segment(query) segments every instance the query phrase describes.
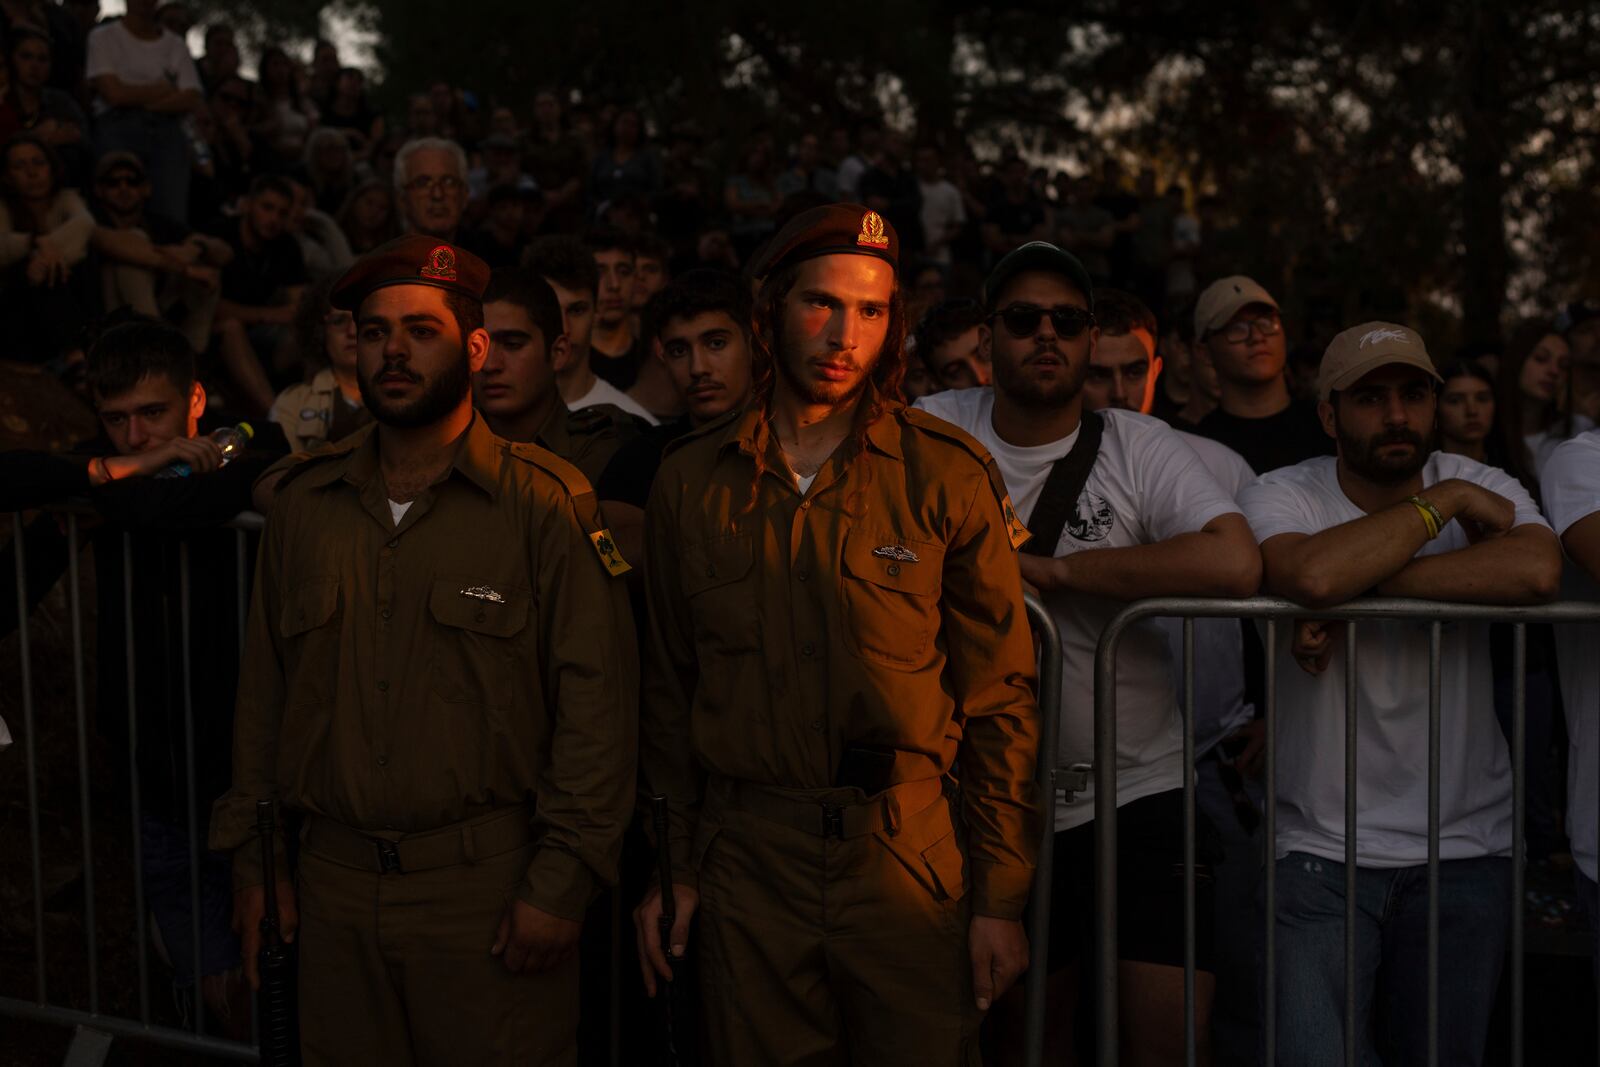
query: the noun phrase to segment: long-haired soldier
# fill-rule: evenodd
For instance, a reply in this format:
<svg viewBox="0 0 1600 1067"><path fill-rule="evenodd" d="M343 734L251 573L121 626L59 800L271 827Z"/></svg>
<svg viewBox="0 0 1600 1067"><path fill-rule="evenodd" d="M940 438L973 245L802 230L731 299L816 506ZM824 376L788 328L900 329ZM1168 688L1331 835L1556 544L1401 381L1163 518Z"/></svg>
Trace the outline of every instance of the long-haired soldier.
<svg viewBox="0 0 1600 1067"><path fill-rule="evenodd" d="M876 212L845 203L806 211L782 229L758 266L752 403L679 440L664 462L647 509L647 586L652 628L645 661L641 754L648 791L669 796L677 923L669 940L673 956L686 950L694 916L711 1064L830 1062L960 1064L976 1062L979 1016L1027 965L1021 920L1038 842L1038 804L1031 782L1037 743L1033 657L1014 548L1025 538L985 450L964 432L898 403L904 329L896 280L897 237ZM646 985L671 975L655 931L662 901L654 889L636 912Z"/></svg>

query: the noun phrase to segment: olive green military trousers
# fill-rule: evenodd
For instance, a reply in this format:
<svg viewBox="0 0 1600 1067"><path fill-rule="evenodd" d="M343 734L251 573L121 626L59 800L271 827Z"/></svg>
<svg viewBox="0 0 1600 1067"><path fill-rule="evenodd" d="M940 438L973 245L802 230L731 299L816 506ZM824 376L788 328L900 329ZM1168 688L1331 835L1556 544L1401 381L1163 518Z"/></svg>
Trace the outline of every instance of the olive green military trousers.
<svg viewBox="0 0 1600 1067"><path fill-rule="evenodd" d="M386 1067L428 1067L463 1064L562 1067L576 1064L578 961L576 956L548 973L512 975L491 951L503 911L531 862L532 848L523 847L465 864L407 873L382 873L353 869L308 850L302 850L298 875L299 931L299 999L302 1045L306 1067L382 1064Z"/></svg>
<svg viewBox="0 0 1600 1067"><path fill-rule="evenodd" d="M708 1067L917 1064L921 1067L976 1067L980 1062L969 958L965 860L952 829L950 805L944 798L881 829L838 838L802 828L805 819L778 822L724 796L714 781L702 812L694 853L699 878L698 945ZM861 802L858 789L812 791L803 796L817 805Z"/></svg>

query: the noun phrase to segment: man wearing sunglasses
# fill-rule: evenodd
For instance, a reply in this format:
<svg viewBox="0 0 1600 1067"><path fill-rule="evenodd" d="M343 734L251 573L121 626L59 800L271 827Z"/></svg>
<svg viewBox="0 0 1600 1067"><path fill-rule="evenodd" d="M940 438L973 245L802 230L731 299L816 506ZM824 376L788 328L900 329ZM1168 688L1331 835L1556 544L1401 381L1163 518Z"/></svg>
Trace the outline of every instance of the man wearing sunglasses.
<svg viewBox="0 0 1600 1067"><path fill-rule="evenodd" d="M113 152L103 157L97 165L94 186L96 216L100 224L91 241L102 257L105 303L108 313L126 305L154 320L182 307L182 315L173 320L196 352L206 350L220 291L220 268L232 260L232 250L221 239L193 232L179 222L147 210L153 190L143 164L132 152Z"/></svg>
<svg viewBox="0 0 1600 1067"><path fill-rule="evenodd" d="M1063 637L1061 744L1054 757L1061 764L1089 764L1093 754L1093 661L1099 633L1127 601L1160 595L1243 596L1256 592L1261 558L1236 503L1179 435L1158 420L1127 410L1088 411L1084 389L1099 338L1090 275L1073 255L1045 242L1030 242L1000 260L984 287L989 319L981 334L993 368L994 388L955 390L924 399L918 405L970 432L993 454L1015 506L1033 534L1020 557L1024 578L1042 592ZM1182 786L1185 776L1182 727L1166 636L1153 619L1126 636L1117 662L1119 836L1120 992L1127 1062L1174 1063L1183 1061L1184 975ZM1076 991L1085 980L1093 927L1093 789L1085 789L1054 805L1055 872L1052 896L1051 944L1042 947L1050 973L1046 1060L1067 1063L1078 1019ZM1209 825L1202 816L1198 911L1196 1010L1203 1059L1208 1053L1209 1010L1213 995ZM1020 1003L999 1031L1020 1034ZM1002 1062L1020 1062L1017 1049L1009 1049Z"/></svg>
<svg viewBox="0 0 1600 1067"><path fill-rule="evenodd" d="M1323 434L1314 409L1293 402L1285 376L1287 345L1278 303L1260 284L1240 274L1219 279L1202 291L1195 309L1195 343L1209 357L1219 379L1220 397L1217 408L1199 422L1196 433L1220 442L1242 455L1256 472L1263 473L1332 452L1329 439Z"/></svg>

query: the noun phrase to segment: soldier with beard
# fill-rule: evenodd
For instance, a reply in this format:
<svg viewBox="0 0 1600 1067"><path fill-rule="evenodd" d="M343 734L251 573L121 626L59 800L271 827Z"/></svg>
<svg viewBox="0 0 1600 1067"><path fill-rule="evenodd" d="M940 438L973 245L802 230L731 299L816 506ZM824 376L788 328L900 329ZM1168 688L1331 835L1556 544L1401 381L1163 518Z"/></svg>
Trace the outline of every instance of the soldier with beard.
<svg viewBox="0 0 1600 1067"><path fill-rule="evenodd" d="M1327 666L1344 655L1344 626L1305 621L1280 649L1276 867L1278 1062L1308 1065L1341 1063L1349 1040L1360 1062L1416 1063L1427 1056L1429 629L1412 621L1374 621L1357 629L1356 923L1357 1033L1344 1034L1346 869L1344 672ZM1240 503L1262 548L1266 590L1317 609L1365 594L1511 605L1543 602L1556 596L1562 567L1559 544L1522 485L1504 472L1458 455L1433 451L1438 375L1417 333L1392 323L1369 322L1338 334L1322 358L1318 381L1321 421L1339 452L1268 473L1240 492ZM1505 741L1495 718L1487 623L1446 625L1440 659L1439 1063L1481 1063L1506 943L1512 860L1512 777ZM1378 989L1384 990L1381 1026L1369 1024Z"/></svg>
<svg viewBox="0 0 1600 1067"><path fill-rule="evenodd" d="M489 271L475 256L418 234L390 243L360 260L334 287L331 304L356 314L360 392L377 426L297 465L282 482L262 541L236 712L233 788L215 805L211 845L234 852L235 919L252 979L264 891L253 832L256 800L269 798L305 817L297 884L279 884L280 922L299 941L301 1031L306 1063L574 1063L580 922L598 885L612 881L633 798L637 683L632 620L620 574L628 570L599 521L594 494L578 470L537 446L509 443L493 434L470 406L469 378L489 353L481 302Z"/></svg>
<svg viewBox="0 0 1600 1067"><path fill-rule="evenodd" d="M876 212L844 203L805 211L775 236L760 264L751 403L678 440L663 464L647 508L646 581L651 616L641 742L646 787L669 797L677 922L669 938L674 957L689 947L689 920L695 918L710 1064L888 1063L975 1064L977 1019L1026 967L1028 948L1021 923L1039 839L1038 800L1032 782L1037 740L1033 655L1015 549L1025 539L986 451L961 430L897 403L905 339L893 232ZM641 966L649 989L672 974L658 940L659 888L636 910Z"/></svg>

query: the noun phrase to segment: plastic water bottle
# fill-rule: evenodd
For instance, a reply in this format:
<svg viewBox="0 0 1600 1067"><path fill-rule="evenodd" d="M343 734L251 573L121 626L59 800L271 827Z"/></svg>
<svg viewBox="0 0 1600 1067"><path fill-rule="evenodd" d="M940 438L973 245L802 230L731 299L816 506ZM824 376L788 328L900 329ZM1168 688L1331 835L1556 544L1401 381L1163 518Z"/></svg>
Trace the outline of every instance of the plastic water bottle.
<svg viewBox="0 0 1600 1067"><path fill-rule="evenodd" d="M235 426L219 428L207 436L221 448L222 456L220 466L225 466L243 449L254 434L253 427L247 422L241 422ZM189 477L193 472L192 466L184 462L176 462L162 469L153 477L164 478Z"/></svg>

